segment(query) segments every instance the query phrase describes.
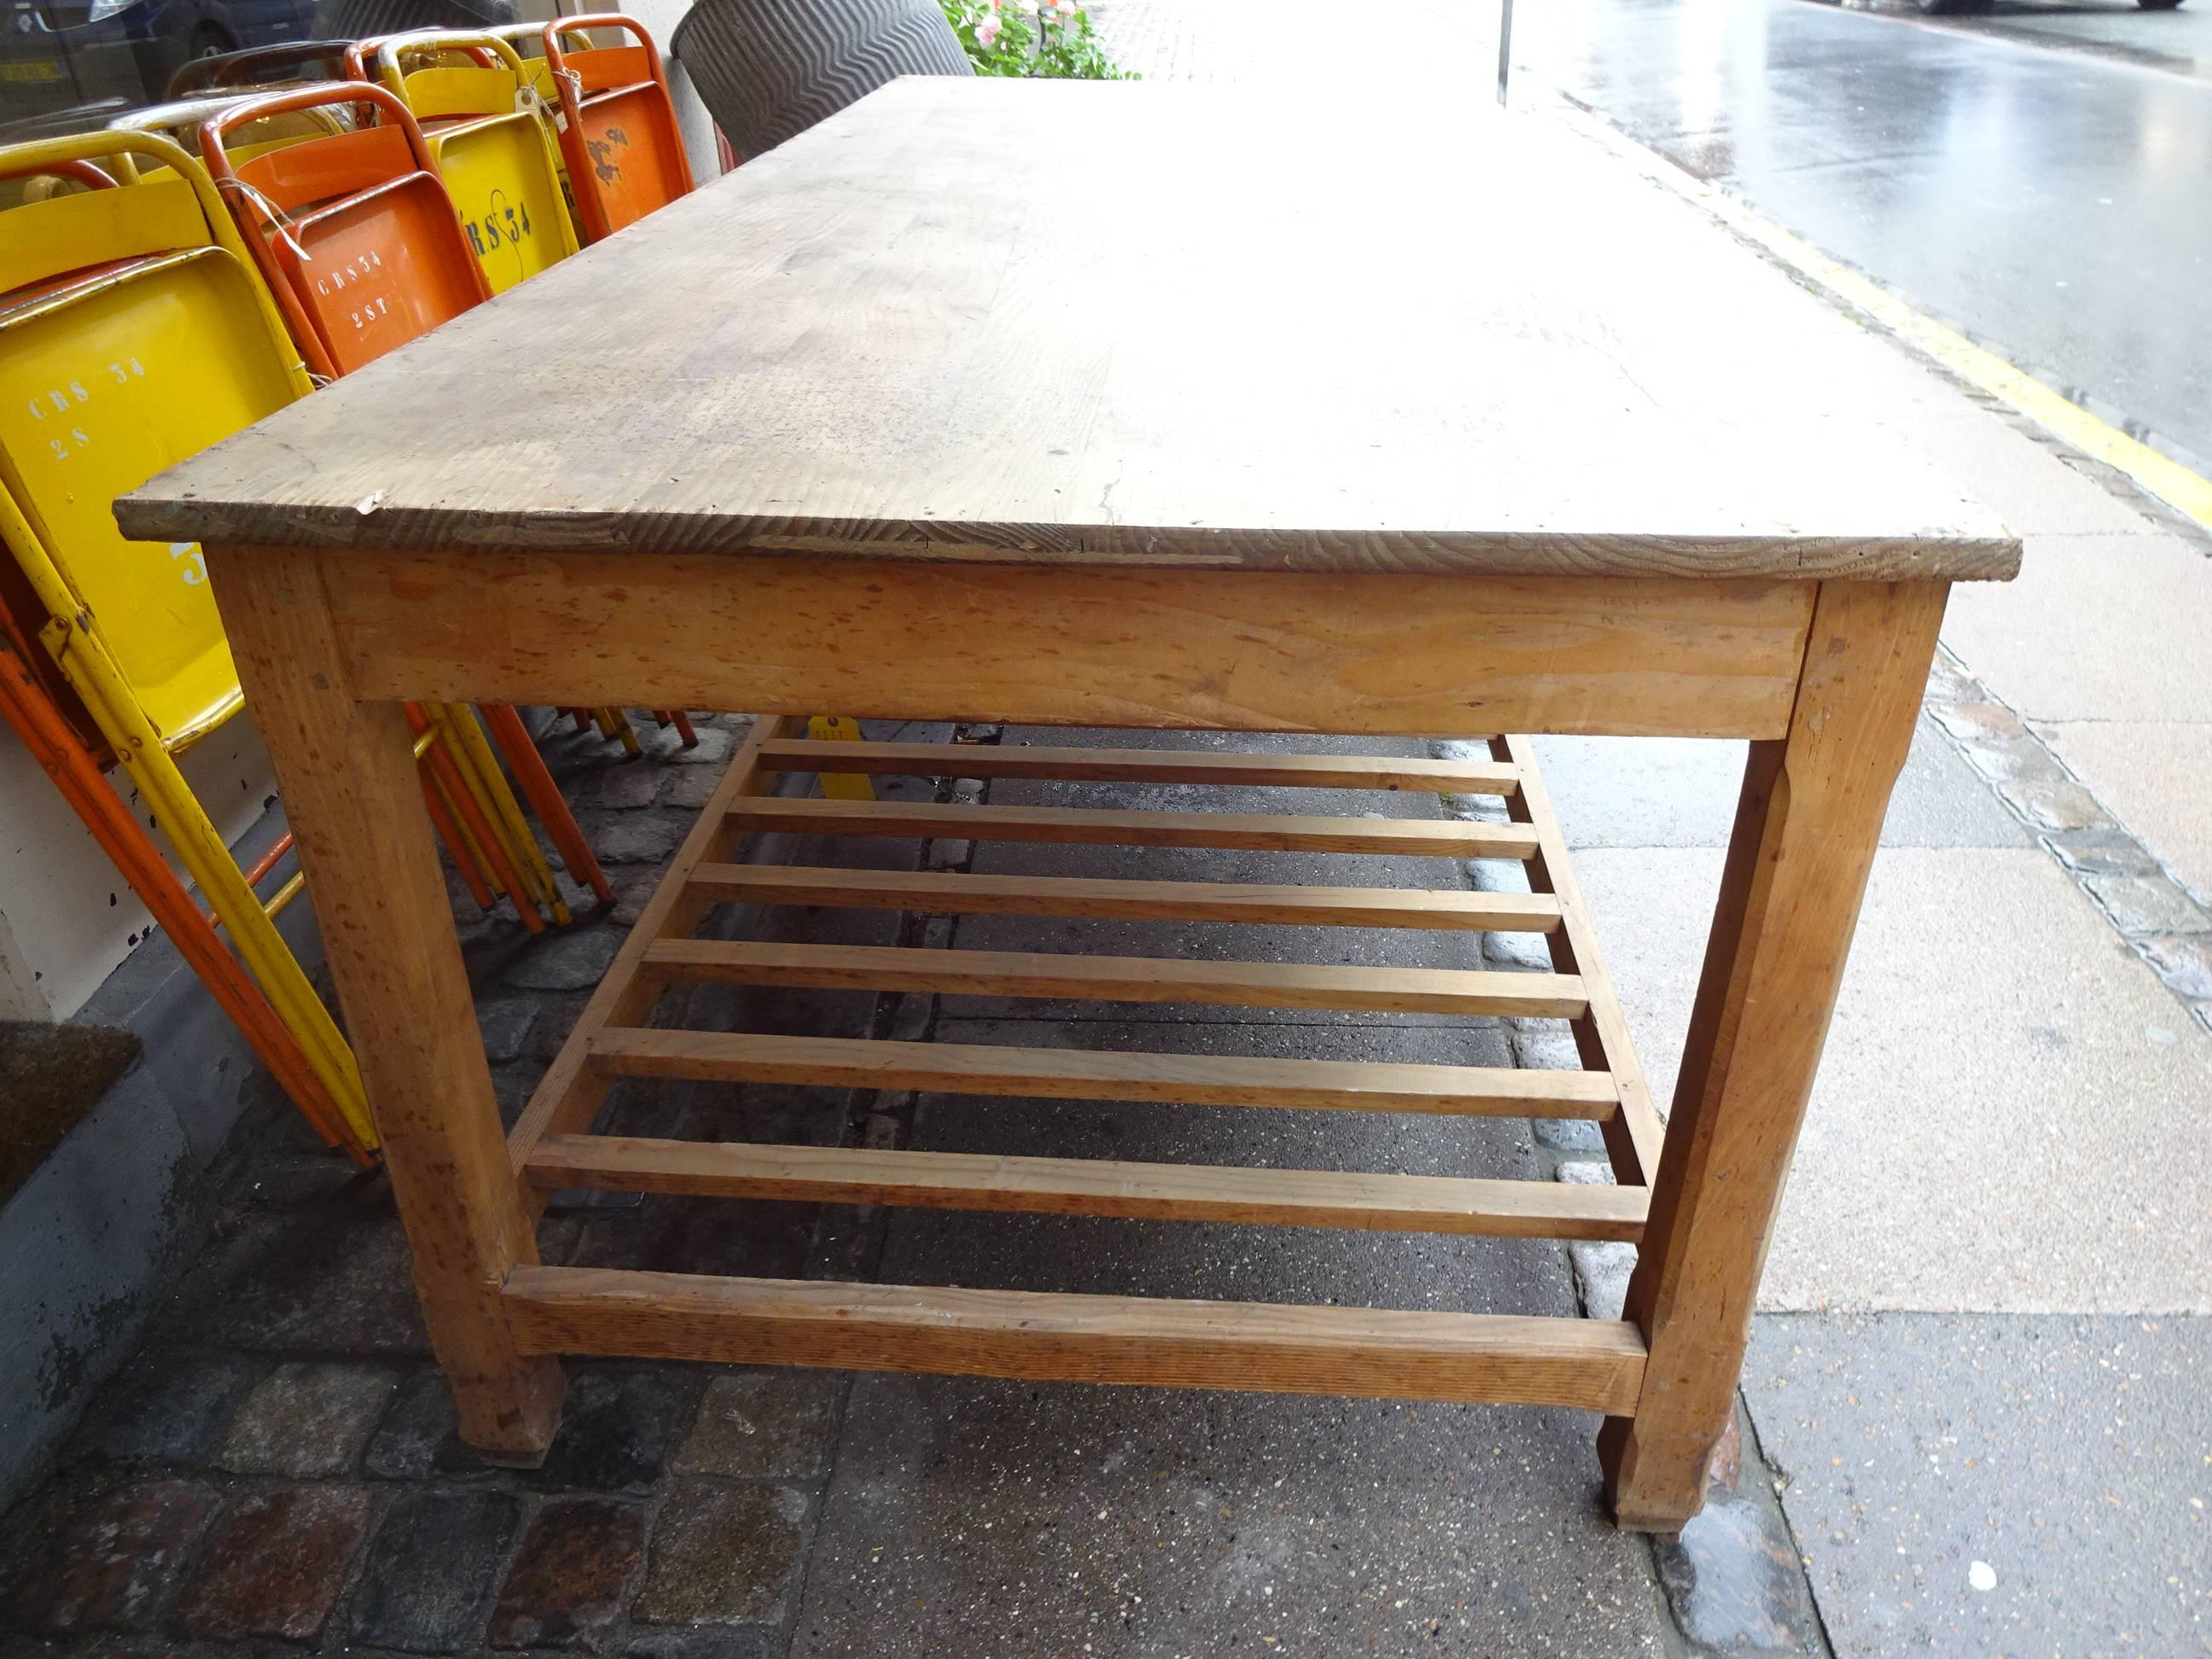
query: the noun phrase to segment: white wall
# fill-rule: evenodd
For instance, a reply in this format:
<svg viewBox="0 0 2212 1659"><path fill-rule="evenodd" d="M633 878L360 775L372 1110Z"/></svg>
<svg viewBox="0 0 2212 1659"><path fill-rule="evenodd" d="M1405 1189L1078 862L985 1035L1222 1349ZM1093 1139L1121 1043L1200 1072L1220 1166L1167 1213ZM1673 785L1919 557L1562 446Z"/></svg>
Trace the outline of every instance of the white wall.
<svg viewBox="0 0 2212 1659"><path fill-rule="evenodd" d="M151 918L47 777L8 728L0 725L0 1017L63 1021L75 1013L153 927ZM261 819L276 786L264 749L247 719L238 716L184 756L181 769L226 841L234 844ZM143 823L149 811L117 769L108 778ZM155 833L155 843L178 868L165 836Z"/></svg>

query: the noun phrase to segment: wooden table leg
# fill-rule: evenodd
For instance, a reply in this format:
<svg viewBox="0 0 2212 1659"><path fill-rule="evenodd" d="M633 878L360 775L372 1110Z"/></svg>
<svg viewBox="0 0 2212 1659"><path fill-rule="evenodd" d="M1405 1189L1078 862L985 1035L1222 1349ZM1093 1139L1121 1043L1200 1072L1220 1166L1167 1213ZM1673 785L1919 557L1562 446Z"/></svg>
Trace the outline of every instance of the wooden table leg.
<svg viewBox="0 0 2212 1659"><path fill-rule="evenodd" d="M1598 1441L1610 1502L1620 1525L1646 1530L1674 1531L1702 1507L1707 1464L1731 1413L1759 1277L1893 786L1907 751L1944 607L1944 584L1827 584L1819 592L1788 736L1753 745L1638 1266L1628 1292L1626 1316L1642 1326L1650 1353L1635 1415L1607 1419Z"/></svg>
<svg viewBox="0 0 2212 1659"><path fill-rule="evenodd" d="M511 1268L538 1262L535 1240L510 1164L401 705L354 700L313 553L287 549L209 549L209 563L251 713L273 757L413 1256L415 1277L434 1347L453 1391L463 1441L492 1461L532 1463L543 1458L558 1418L563 1379L556 1360L520 1355L507 1328L501 1290Z"/></svg>

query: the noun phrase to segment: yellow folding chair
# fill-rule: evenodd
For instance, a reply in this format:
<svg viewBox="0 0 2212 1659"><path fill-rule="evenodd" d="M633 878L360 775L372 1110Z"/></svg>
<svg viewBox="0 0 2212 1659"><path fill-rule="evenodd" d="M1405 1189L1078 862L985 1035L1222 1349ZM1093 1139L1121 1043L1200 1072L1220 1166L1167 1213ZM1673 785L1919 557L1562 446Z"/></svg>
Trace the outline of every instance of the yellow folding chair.
<svg viewBox="0 0 2212 1659"><path fill-rule="evenodd" d="M503 291L578 251L580 244L562 188L561 163L546 108L536 88L534 74L511 44L490 33L427 30L384 39L376 48L374 78L400 98L421 125L471 244L495 293ZM455 52L490 61L454 63Z"/></svg>
<svg viewBox="0 0 2212 1659"><path fill-rule="evenodd" d="M177 767L174 757L237 713L243 699L197 544L125 542L116 529L108 504L172 464L263 417L311 390L305 369L209 177L176 143L152 133L97 132L18 147L0 155L9 167L104 161L127 154L142 183L54 196L13 208L0 247L0 538L46 614L40 640L146 799L239 952L357 1139L376 1144L351 1051Z"/></svg>
<svg viewBox="0 0 2212 1659"><path fill-rule="evenodd" d="M208 118L264 89L249 85L136 109L106 124L111 131L153 132L173 139L189 154L198 155L199 129ZM280 113L256 124L252 133L233 140L230 153L240 161L309 139L333 135L350 130L350 106L334 104ZM137 158L127 151L109 158L118 179L126 184L143 181Z"/></svg>
<svg viewBox="0 0 2212 1659"><path fill-rule="evenodd" d="M10 210L0 244L0 540L27 597L24 617L105 742L128 772L356 1143L375 1146L352 1053L273 923L302 884L295 875L264 904L253 890L276 860L241 872L178 769L176 757L239 711L243 699L197 544L126 542L116 530L108 503L161 470L310 392L307 372L208 173L175 143L155 133L100 132L0 150L0 173L43 167L86 184L102 176L94 161L140 182L52 194ZM417 749L429 764L425 792L447 841L496 876L527 926L541 927L533 897L566 921L550 873L471 713L430 707Z"/></svg>

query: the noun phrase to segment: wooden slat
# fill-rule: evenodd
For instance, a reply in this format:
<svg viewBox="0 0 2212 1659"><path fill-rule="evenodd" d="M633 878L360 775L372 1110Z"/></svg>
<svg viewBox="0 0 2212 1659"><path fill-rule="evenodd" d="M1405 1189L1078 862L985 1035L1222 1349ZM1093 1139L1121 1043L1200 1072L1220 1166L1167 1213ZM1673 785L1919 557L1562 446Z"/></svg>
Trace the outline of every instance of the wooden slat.
<svg viewBox="0 0 2212 1659"><path fill-rule="evenodd" d="M1645 1351L1636 1328L1620 1322L727 1278L617 1270L533 1267L509 1275L501 1300L519 1340L530 1352L687 1359L1325 1395L1551 1405L1610 1413L1631 1410L1641 1387Z"/></svg>
<svg viewBox="0 0 2212 1659"><path fill-rule="evenodd" d="M676 854L668 873L656 887L508 1136L509 1162L518 1170L530 1146L544 1133L586 1129L604 1102L611 1079L586 1066L586 1055L591 1034L608 1025L635 1025L649 1017L663 981L640 977L637 970L649 943L665 934L688 935L711 908L711 899L687 890L684 876L703 860L727 858L738 838L726 814L731 800L774 787L778 776L757 764L761 745L804 725L791 716L766 716L757 720ZM543 1195L526 1190L526 1199L543 1209Z"/></svg>
<svg viewBox="0 0 2212 1659"><path fill-rule="evenodd" d="M877 775L1088 781L1161 782L1253 787L1314 787L1510 795L1518 787L1516 768L1498 763L1359 756L1276 754L922 743L837 743L798 740L765 745L762 763L779 771L863 771Z"/></svg>
<svg viewBox="0 0 2212 1659"><path fill-rule="evenodd" d="M722 901L866 908L884 908L942 914L988 914L1468 931L1549 932L1559 927L1559 903L1549 895L1475 892L1463 890L1406 890L1040 877L702 863L690 877L693 891Z"/></svg>
<svg viewBox="0 0 2212 1659"><path fill-rule="evenodd" d="M1580 891L1559 823L1527 737L1501 736L1492 742L1494 755L1511 760L1524 774L1525 787L1506 809L1538 835L1540 853L1526 867L1531 885L1550 895L1561 908L1563 925L1546 942L1556 971L1580 976L1589 996L1586 1012L1573 1025L1577 1051L1587 1069L1612 1074L1617 1080L1622 1111L1604 1124L1606 1144L1617 1182L1626 1186L1649 1186L1656 1173L1666 1133L1633 1044L1622 1009L1596 943L1592 919Z"/></svg>
<svg viewBox="0 0 2212 1659"><path fill-rule="evenodd" d="M739 1082L927 1091L966 1095L1451 1115L1605 1119L1618 1107L1613 1079L1601 1073L1180 1054L1142 1053L618 1028L598 1031L588 1042L592 1065L612 1074Z"/></svg>
<svg viewBox="0 0 2212 1659"><path fill-rule="evenodd" d="M542 1189L575 1188L806 1202L872 1204L957 1210L1300 1226L1471 1236L1637 1241L1642 1234L1644 1189L1536 1181L1146 1163L908 1150L726 1143L575 1134L544 1138L525 1163L525 1178Z"/></svg>
<svg viewBox="0 0 2212 1659"><path fill-rule="evenodd" d="M1447 857L1525 858L1536 851L1536 837L1522 826L1445 819L1398 819L1209 812L1177 812L826 799L758 798L734 803L729 811L747 828L809 834L884 835L1042 842Z"/></svg>
<svg viewBox="0 0 2212 1659"><path fill-rule="evenodd" d="M663 939L647 947L643 968L668 979L831 989L927 991L953 994L1535 1018L1575 1018L1585 1006L1581 981L1572 976L1527 972L1389 968L865 946Z"/></svg>

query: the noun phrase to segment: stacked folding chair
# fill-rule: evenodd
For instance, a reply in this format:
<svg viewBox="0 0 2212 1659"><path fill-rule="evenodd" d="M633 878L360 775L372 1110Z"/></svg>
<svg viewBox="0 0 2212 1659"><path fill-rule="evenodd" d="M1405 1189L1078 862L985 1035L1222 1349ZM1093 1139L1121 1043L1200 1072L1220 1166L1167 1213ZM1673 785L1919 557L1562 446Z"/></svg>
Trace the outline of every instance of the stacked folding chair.
<svg viewBox="0 0 2212 1659"><path fill-rule="evenodd" d="M245 242L209 174L175 143L152 132L95 133L0 151L0 175L37 174L63 187L25 196L0 238L0 536L9 578L0 583L0 709L313 1124L364 1160L376 1144L350 1050L274 924L302 884L295 872L264 902L254 889L291 850L287 836L252 868L241 871L179 769L176 757L238 713L243 701L197 545L129 543L118 534L106 503L170 464L307 394L311 384ZM560 921L567 908L473 715L465 709L427 708L416 714L427 804L471 890L489 905L495 882L533 928L541 902ZM511 709L489 717L573 873L611 895ZM213 912L204 915L99 774L109 761L122 763ZM248 168L289 152L288 143L244 162Z"/></svg>

